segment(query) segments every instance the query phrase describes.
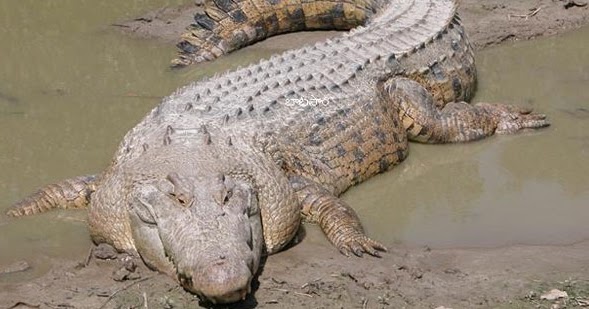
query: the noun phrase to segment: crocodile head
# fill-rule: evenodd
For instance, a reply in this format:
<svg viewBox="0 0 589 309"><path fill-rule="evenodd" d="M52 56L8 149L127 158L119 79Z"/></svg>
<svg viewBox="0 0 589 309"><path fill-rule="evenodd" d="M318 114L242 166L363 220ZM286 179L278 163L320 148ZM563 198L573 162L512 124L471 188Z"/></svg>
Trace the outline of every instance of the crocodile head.
<svg viewBox="0 0 589 309"><path fill-rule="evenodd" d="M129 215L134 243L143 260L151 267L171 275L187 290L215 303L223 303L234 302L244 298L250 292L252 279L257 271L262 251L263 237L261 219L257 197L252 182L245 177L220 174L208 175L191 175L185 171L171 172L161 179L135 184L132 190Z"/></svg>

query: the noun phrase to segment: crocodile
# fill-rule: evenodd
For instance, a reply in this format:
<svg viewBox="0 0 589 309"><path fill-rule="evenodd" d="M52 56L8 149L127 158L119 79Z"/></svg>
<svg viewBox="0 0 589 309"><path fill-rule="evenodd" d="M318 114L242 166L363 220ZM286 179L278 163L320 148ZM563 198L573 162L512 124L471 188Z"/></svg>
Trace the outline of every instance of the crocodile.
<svg viewBox="0 0 589 309"><path fill-rule="evenodd" d="M43 188L13 206L7 215L18 217L57 208L88 208L88 224L92 240L141 257L145 264L176 279L184 289L214 303L236 302L249 294L263 255L278 252L290 243L303 220L318 224L331 243L344 255L381 255L386 247L365 235L358 216L339 196L349 188L377 174L390 170L407 156L409 141L425 143L450 143L474 141L496 134L504 134L549 126L546 116L515 105L483 103L468 104L475 90L476 74L473 51L456 11L456 2L449 0L367 0L350 1L266 0L214 0L203 14L199 14L179 45L181 54L175 63L185 65L211 59L265 37L284 32L312 29L352 29L338 37L273 56L269 59L184 86L166 98L125 135L109 167L100 174L69 179Z"/></svg>

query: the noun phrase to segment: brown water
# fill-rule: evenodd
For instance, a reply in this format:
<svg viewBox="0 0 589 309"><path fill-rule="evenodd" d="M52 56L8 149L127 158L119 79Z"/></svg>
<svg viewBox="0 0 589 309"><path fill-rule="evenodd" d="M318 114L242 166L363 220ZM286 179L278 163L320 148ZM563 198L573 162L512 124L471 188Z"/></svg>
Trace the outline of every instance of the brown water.
<svg viewBox="0 0 589 309"><path fill-rule="evenodd" d="M379 239L393 239L404 243L440 247L473 246L497 246L513 244L565 244L589 238L589 110L589 27L561 36L511 44L482 51L477 56L479 75L479 88L473 101L504 102L528 105L548 115L552 123L549 129L512 136L498 136L480 142L462 145L424 145L412 144L409 157L401 168L380 176L349 192L345 199L351 204L357 205L369 233Z"/></svg>
<svg viewBox="0 0 589 309"><path fill-rule="evenodd" d="M465 145L434 146L412 145L408 160L391 172L377 177L350 191L345 197L358 211L370 235L387 243L397 241L412 245L447 246L493 246L517 243L568 243L589 237L586 221L589 216L589 92L585 87L589 81L589 28L560 37L520 43L484 51L478 55L480 78L479 100L513 102L529 104L549 115L554 126L540 132L497 138ZM208 74L265 57L281 48L280 44L300 40L300 36L237 52L216 62L181 71L170 71L167 66L175 51L173 46L156 42L133 39L116 32L108 25L119 20L131 18L151 8L183 2L182 0L100 1L63 0L58 2L5 0L0 2L0 163L0 211L44 184L72 176L99 172L106 167L122 136L165 96L179 86ZM90 247L83 211L62 211L16 220L0 217L0 266L24 259L31 263L35 271L7 277L1 281L29 277L44 272L55 257L81 258Z"/></svg>

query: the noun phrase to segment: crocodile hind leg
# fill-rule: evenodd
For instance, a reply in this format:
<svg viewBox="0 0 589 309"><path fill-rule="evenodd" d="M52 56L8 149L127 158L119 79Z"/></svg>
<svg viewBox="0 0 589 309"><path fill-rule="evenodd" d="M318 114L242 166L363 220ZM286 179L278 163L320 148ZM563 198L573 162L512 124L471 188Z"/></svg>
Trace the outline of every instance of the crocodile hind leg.
<svg viewBox="0 0 589 309"><path fill-rule="evenodd" d="M501 104L479 103L472 105L465 102L456 102L447 104L442 110L437 109L431 94L419 83L408 78L396 77L385 81L382 85L382 90L391 102L399 105L399 115L408 134L410 140L426 143L440 143L463 142L478 140L496 134L510 134L525 129L534 129L548 126L549 122L543 114L532 113L531 109L517 106Z"/></svg>
<svg viewBox="0 0 589 309"><path fill-rule="evenodd" d="M370 15L374 14L377 4L375 0L336 1L316 0L205 0L205 7L204 12L195 14L193 23L182 36L180 41L177 45L180 51L179 57L172 61L172 66L179 67L210 60L277 34L307 30L349 30L364 23Z"/></svg>
<svg viewBox="0 0 589 309"><path fill-rule="evenodd" d="M89 203L91 194L96 190L97 177L93 175L82 176L65 180L54 184L48 185L40 189L28 197L14 204L6 213L8 216L17 217L40 213L57 208L70 209L85 208Z"/></svg>
<svg viewBox="0 0 589 309"><path fill-rule="evenodd" d="M297 176L291 177L291 183L297 194L301 203L303 218L308 222L317 223L331 243L343 254L348 256L352 253L360 257L364 252L374 256L379 256L379 251L387 251L386 247L379 243L369 238L365 235L359 219L353 209L343 201L324 188L313 182Z"/></svg>

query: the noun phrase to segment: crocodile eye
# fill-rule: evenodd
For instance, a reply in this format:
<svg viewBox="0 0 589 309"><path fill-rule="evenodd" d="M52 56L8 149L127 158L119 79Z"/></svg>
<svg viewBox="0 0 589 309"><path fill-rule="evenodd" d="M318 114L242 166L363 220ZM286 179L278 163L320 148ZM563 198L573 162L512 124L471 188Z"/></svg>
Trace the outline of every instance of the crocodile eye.
<svg viewBox="0 0 589 309"><path fill-rule="evenodd" d="M183 206L186 206L187 202L183 196L181 194L180 196L176 196L176 200Z"/></svg>
<svg viewBox="0 0 589 309"><path fill-rule="evenodd" d="M178 194L174 192L168 194L173 198L182 206L187 207L191 205L193 199L191 197L181 193L179 194Z"/></svg>
<svg viewBox="0 0 589 309"><path fill-rule="evenodd" d="M225 196L223 200L223 204L227 204L232 196L233 196L233 191L232 189L228 189L225 193Z"/></svg>
<svg viewBox="0 0 589 309"><path fill-rule="evenodd" d="M192 204L194 199L193 190L193 186L189 179L185 178L181 176L176 173L170 173L166 178L173 186L168 194L179 203L182 207L188 207Z"/></svg>

